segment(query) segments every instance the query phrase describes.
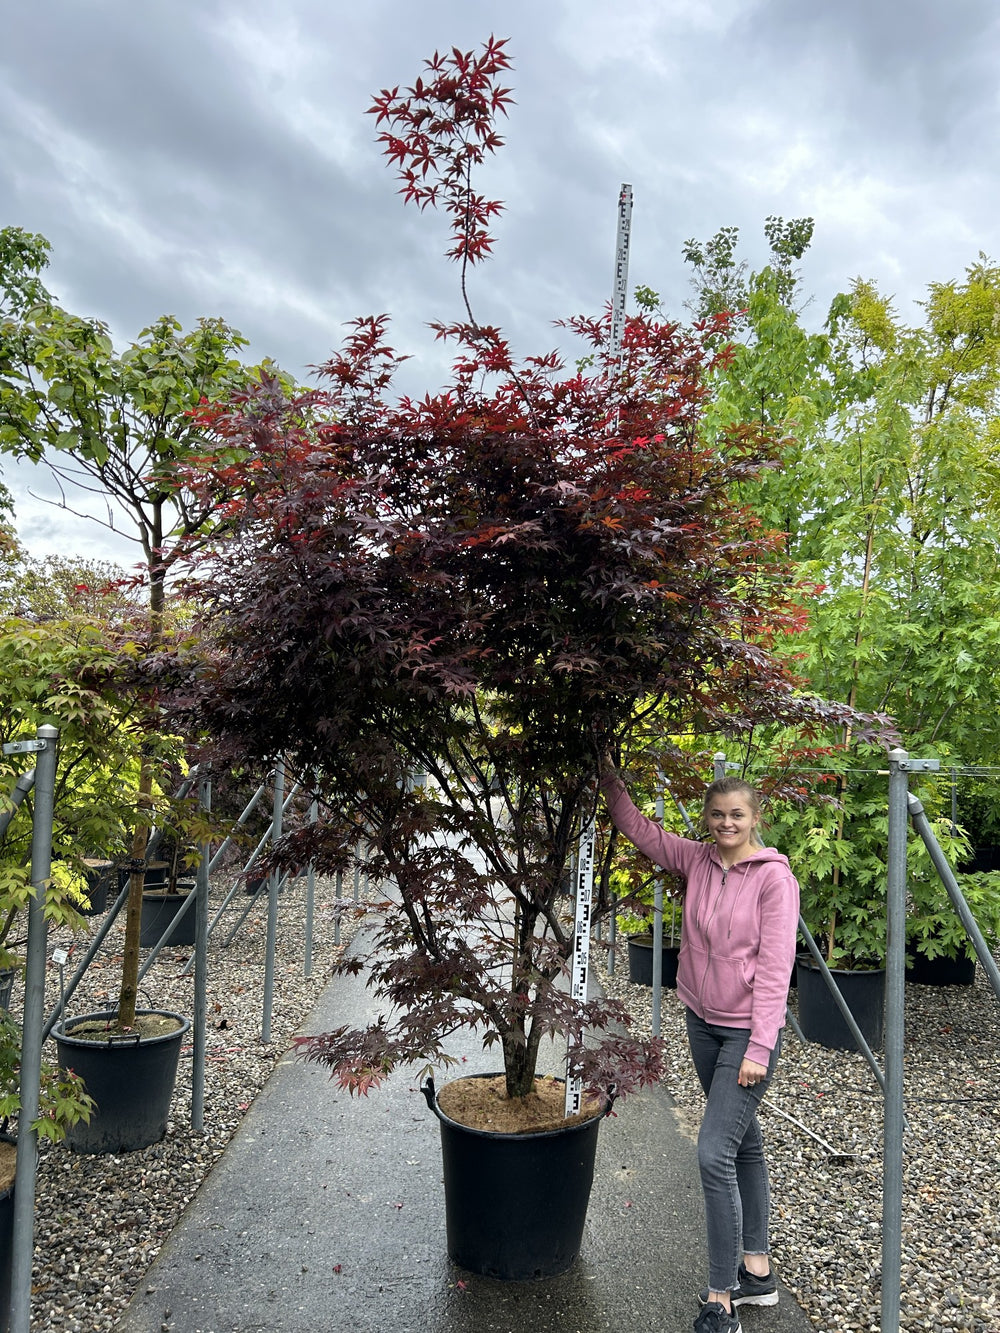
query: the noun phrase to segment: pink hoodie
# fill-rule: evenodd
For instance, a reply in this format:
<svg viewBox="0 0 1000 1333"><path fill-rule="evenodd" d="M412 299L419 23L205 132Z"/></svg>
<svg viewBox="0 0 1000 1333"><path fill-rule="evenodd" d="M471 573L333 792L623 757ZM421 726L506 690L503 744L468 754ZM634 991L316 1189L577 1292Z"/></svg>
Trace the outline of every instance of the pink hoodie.
<svg viewBox="0 0 1000 1333"><path fill-rule="evenodd" d="M725 871L714 843L701 843L667 832L637 809L619 778L609 775L600 782L611 817L618 829L655 864L686 878L677 984L679 998L708 1024L751 1029L746 1057L766 1067L784 1022L790 976L795 954L800 890L785 855L764 847Z"/></svg>

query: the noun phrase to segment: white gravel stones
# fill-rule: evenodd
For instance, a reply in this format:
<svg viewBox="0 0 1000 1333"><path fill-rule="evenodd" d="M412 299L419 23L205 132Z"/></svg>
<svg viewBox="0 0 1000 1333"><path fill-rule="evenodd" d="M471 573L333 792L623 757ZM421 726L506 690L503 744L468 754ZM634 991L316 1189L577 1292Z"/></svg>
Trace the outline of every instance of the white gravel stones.
<svg viewBox="0 0 1000 1333"><path fill-rule="evenodd" d="M262 894L229 949L222 945L249 900L239 891L210 939L208 975L208 1028L203 1136L191 1133L191 1046L183 1050L167 1135L161 1143L135 1153L91 1156L43 1146L38 1173L31 1328L77 1333L110 1331L167 1235L230 1138L320 994L336 957L334 881L316 880L312 978L304 979L305 878L293 881L280 896L271 1037L267 1046L260 1041L267 903ZM194 946L167 947L140 986L140 1006L172 1009L190 1015L193 1008L193 972L181 975ZM124 927L118 922L68 1007L71 1017L115 1004ZM356 918L349 887L343 900L342 942L348 941ZM78 959L86 944L59 931L50 937L50 948L73 941ZM211 914L220 907L227 882L212 885ZM50 1004L56 1000L58 973L49 966ZM46 1057L55 1059L52 1042L46 1044Z"/></svg>
<svg viewBox="0 0 1000 1333"><path fill-rule="evenodd" d="M906 986L905 1115L901 1329L907 1333L1000 1332L1000 1004L979 969L973 987ZM883 1099L877 1083L862 1056L800 1043L788 1026L778 1073L760 1112L772 1174L774 1259L777 1270L821 1333L878 1333L880 1318ZM664 1084L676 1101L679 1120L686 1131L696 1135L703 1098L688 1055L682 1008L674 991L663 993L661 1033L670 1042L670 1067ZM650 1032L651 991L629 983L624 955L611 979L601 960L596 968L607 991L627 1003L637 1031ZM835 1158L773 1108L781 1108L843 1154Z"/></svg>

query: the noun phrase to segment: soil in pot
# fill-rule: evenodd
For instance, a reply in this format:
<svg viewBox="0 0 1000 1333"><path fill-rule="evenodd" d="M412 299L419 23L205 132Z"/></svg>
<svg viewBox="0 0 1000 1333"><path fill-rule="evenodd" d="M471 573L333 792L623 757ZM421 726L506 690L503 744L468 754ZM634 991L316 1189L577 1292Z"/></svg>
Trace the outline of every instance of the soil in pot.
<svg viewBox="0 0 1000 1333"><path fill-rule="evenodd" d="M164 1036L176 1032L184 1025L184 1021L172 1013L148 1012L137 1013L134 1027L124 1031L106 1016L74 1022L66 1027L66 1035L78 1040L106 1043L110 1038L137 1036L142 1040Z"/></svg>
<svg viewBox="0 0 1000 1333"><path fill-rule="evenodd" d="M534 1091L524 1098L508 1099L504 1075L474 1076L449 1082L437 1094L439 1108L451 1119L460 1124L483 1131L510 1134L525 1134L556 1130L587 1121L602 1111L602 1103L593 1097L579 1114L568 1118L564 1117L565 1085L561 1080L545 1077L536 1078Z"/></svg>

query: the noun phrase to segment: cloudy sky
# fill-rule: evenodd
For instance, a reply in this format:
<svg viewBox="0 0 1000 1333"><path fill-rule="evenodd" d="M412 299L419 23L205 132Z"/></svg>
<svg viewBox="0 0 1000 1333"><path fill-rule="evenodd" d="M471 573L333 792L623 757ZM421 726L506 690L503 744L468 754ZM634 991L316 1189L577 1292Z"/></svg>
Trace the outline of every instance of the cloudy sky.
<svg viewBox="0 0 1000 1333"><path fill-rule="evenodd" d="M815 241L802 267L817 323L833 294L859 275L875 279L915 321L926 283L959 276L980 250L997 257L1000 6L990 0L464 0L7 0L0 51L0 223L43 233L54 246L47 284L68 309L105 319L121 347L160 314L222 316L250 338L253 357L271 356L299 377L327 356L352 316L389 311L399 348L410 353L407 389L436 387L443 371L425 321L461 315L455 269L444 259L445 219L404 208L375 143L370 97L384 86L410 83L435 48L475 48L491 34L510 38L516 103L505 129L507 146L482 179L483 190L506 200L494 261L474 277L476 317L503 326L525 353L555 345L554 318L599 310L611 293L618 190L625 181L635 190L630 282L651 285L679 312L689 289L680 247L727 224L739 225L751 264L765 259L762 223L767 215L816 218ZM4 479L17 496L19 533L31 550L134 558L130 548L30 497L47 493L45 478L5 464Z"/></svg>

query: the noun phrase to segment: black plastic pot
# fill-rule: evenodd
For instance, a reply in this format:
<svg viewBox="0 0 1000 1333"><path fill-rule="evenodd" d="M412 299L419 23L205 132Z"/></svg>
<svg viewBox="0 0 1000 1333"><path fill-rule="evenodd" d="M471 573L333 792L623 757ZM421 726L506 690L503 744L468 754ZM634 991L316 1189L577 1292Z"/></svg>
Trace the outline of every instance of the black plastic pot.
<svg viewBox="0 0 1000 1333"><path fill-rule="evenodd" d="M188 899L189 893L169 893L162 889L143 892L140 926L140 947L150 948L156 945ZM196 916L193 905L187 911L169 937L168 945L192 944L195 940Z"/></svg>
<svg viewBox="0 0 1000 1333"><path fill-rule="evenodd" d="M612 1103L590 1120L551 1131L526 1134L497 1133L470 1128L451 1119L439 1107L432 1079L421 1088L441 1127L448 1253L454 1263L475 1274L502 1280L519 1281L553 1277L569 1269L579 1254L594 1171L598 1130Z"/></svg>
<svg viewBox="0 0 1000 1333"><path fill-rule="evenodd" d="M147 863L143 879L144 889L160 889L166 887L170 865L167 861L153 861Z"/></svg>
<svg viewBox="0 0 1000 1333"><path fill-rule="evenodd" d="M633 935L628 937L629 978L632 983L651 987L653 983L653 945L651 937L644 935ZM662 948L662 984L665 989L676 989L679 946L664 944Z"/></svg>
<svg viewBox="0 0 1000 1333"><path fill-rule="evenodd" d="M857 1043L826 984L825 978L811 957L801 956L797 959L798 1016L803 1035L809 1040L833 1049L857 1050ZM864 970L831 969L836 984L868 1045L873 1051L882 1048L883 1034L885 968Z"/></svg>
<svg viewBox="0 0 1000 1333"><path fill-rule="evenodd" d="M116 867L109 861L88 860L86 864L86 876L88 905L82 909L83 915L89 916L102 914L107 910L109 889L117 876Z"/></svg>
<svg viewBox="0 0 1000 1333"><path fill-rule="evenodd" d="M182 1043L190 1027L190 1020L170 1011L144 1010L138 1014L160 1014L177 1020L177 1030L149 1038L110 1035L99 1042L72 1035L75 1028L91 1022L114 1020L114 1011L93 1013L64 1022L54 1029L60 1068L74 1070L83 1080L87 1091L98 1104L89 1124L81 1122L68 1128L65 1142L73 1151L92 1154L137 1151L164 1138Z"/></svg>
<svg viewBox="0 0 1000 1333"><path fill-rule="evenodd" d="M968 985L974 984L976 972L976 959L965 956L956 959L942 955L931 958L915 950L912 955L912 963L906 967L906 981L913 984L941 986Z"/></svg>

